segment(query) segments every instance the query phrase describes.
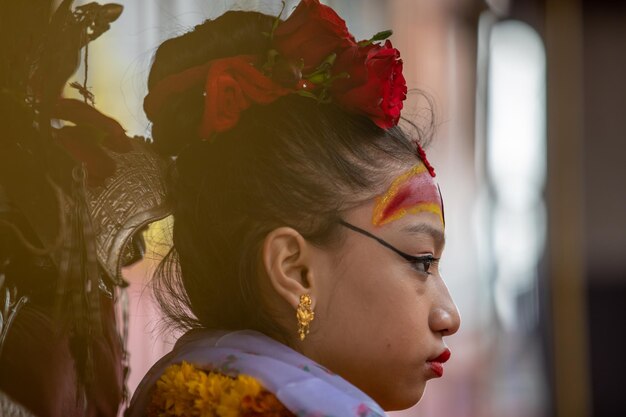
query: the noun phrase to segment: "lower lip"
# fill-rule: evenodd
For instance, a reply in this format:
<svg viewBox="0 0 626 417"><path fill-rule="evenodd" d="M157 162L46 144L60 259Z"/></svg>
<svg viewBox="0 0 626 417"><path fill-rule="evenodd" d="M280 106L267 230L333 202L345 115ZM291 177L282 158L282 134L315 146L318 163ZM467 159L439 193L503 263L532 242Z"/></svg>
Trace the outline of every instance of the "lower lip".
<svg viewBox="0 0 626 417"><path fill-rule="evenodd" d="M439 362L430 362L428 363L432 372L438 377L442 377L443 375L444 370L443 369L443 364Z"/></svg>

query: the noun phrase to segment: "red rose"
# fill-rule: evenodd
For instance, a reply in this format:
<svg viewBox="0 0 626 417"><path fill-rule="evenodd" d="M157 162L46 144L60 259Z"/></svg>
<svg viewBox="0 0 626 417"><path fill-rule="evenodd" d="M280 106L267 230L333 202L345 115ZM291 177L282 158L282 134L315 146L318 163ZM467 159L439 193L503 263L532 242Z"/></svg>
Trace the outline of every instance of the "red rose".
<svg viewBox="0 0 626 417"><path fill-rule="evenodd" d="M407 92L406 83L402 73L402 61L398 50L392 47L390 40L383 45L372 44L360 47L356 46L349 48L339 55L333 67L333 74L349 73L349 78L335 80L332 86L333 100L347 110L368 115L378 126L385 129L397 125Z"/></svg>
<svg viewBox="0 0 626 417"><path fill-rule="evenodd" d="M311 72L333 53L339 53L346 48L357 45L354 37L349 33L344 20L330 7L320 4L318 0L302 0L290 17L280 24L274 32L273 43L276 49L282 56L294 61L303 60L304 64L303 73Z"/></svg>

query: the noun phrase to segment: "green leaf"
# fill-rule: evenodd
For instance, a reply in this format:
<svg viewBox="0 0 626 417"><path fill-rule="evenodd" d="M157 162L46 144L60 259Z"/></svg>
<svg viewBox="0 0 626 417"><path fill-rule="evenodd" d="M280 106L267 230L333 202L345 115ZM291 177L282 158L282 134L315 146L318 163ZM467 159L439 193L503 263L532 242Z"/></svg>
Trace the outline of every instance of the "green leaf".
<svg viewBox="0 0 626 417"><path fill-rule="evenodd" d="M376 33L370 40L370 42L380 41L385 40L390 37L393 33L393 31L391 30L386 30Z"/></svg>
<svg viewBox="0 0 626 417"><path fill-rule="evenodd" d="M314 74L313 76L306 78L306 79L314 84L318 85L324 83L330 78L328 74L324 73L317 73L319 74Z"/></svg>
<svg viewBox="0 0 626 417"><path fill-rule="evenodd" d="M348 79L350 78L350 74L347 72L343 72L339 74L337 74L329 79L328 81L331 82L335 80L336 79Z"/></svg>
<svg viewBox="0 0 626 417"><path fill-rule="evenodd" d="M334 63L337 57L337 53L333 53L327 57L322 63L322 65L327 65L331 66L335 64Z"/></svg>
<svg viewBox="0 0 626 417"><path fill-rule="evenodd" d="M307 79L311 79L321 74L325 74L328 76L337 56L335 52L324 59L324 61L312 72L304 75L303 77Z"/></svg>
<svg viewBox="0 0 626 417"><path fill-rule="evenodd" d="M281 10L280 12L274 21L272 27L270 35L270 39L273 39L273 36L276 29L280 23L281 22L280 20L286 6L286 2L283 0L281 1L282 5Z"/></svg>
<svg viewBox="0 0 626 417"><path fill-rule="evenodd" d="M302 90L298 90L297 93L298 95L318 100L318 97L314 94L308 91Z"/></svg>
<svg viewBox="0 0 626 417"><path fill-rule="evenodd" d="M357 45L360 47L364 47L372 44L375 42L385 40L391 36L393 32L392 30L387 30L376 33L372 38L368 39L370 40L364 40L360 41Z"/></svg>

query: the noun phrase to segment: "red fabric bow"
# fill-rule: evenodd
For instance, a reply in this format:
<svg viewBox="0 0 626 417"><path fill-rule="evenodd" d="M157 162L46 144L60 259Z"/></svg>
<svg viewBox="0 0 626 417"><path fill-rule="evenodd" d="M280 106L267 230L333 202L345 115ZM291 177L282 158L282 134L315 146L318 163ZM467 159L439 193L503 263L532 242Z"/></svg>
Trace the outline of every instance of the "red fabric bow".
<svg viewBox="0 0 626 417"><path fill-rule="evenodd" d="M144 102L144 108L149 118L154 117L163 104L171 94L184 91L195 85L205 84L205 104L203 117L199 130L199 137L208 140L215 133L231 129L238 122L241 112L246 109L253 103L268 104L274 101L279 97L292 93L293 90L282 87L263 74L253 66L256 57L250 56L238 56L213 60L206 64L190 68L182 72L170 76L161 81L146 98Z"/></svg>

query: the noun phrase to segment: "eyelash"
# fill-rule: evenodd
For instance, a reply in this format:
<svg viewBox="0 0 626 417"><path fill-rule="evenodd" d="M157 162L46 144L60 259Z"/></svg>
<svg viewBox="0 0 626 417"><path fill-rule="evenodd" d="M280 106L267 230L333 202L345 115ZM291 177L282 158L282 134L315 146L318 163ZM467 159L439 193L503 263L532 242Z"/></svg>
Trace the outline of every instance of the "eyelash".
<svg viewBox="0 0 626 417"><path fill-rule="evenodd" d="M428 256L417 257L409 262L414 270L418 272L427 274L432 275L429 271L432 266L438 264L440 258L436 258L431 255L426 255ZM422 265L422 268L420 269L419 265Z"/></svg>

